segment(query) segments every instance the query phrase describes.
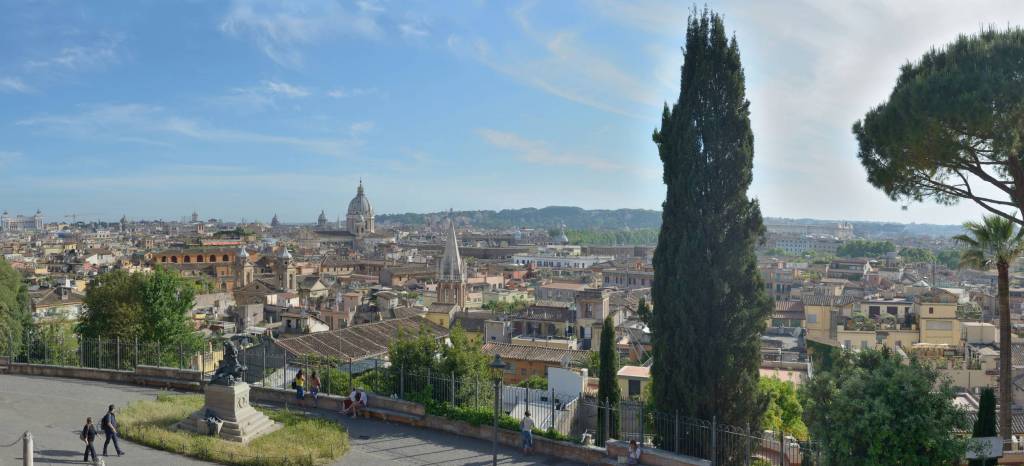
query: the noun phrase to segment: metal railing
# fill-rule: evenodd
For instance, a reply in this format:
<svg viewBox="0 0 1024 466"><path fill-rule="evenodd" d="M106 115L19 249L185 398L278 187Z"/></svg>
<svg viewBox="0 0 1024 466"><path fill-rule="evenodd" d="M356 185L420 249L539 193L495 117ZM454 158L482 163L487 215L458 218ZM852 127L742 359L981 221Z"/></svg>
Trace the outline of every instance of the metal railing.
<svg viewBox="0 0 1024 466"><path fill-rule="evenodd" d="M499 384L498 393L502 414L518 422L529 411L537 429L545 435L603 446L607 439L634 440L647 447L710 460L716 465L771 465L784 466L820 464L819 448L812 442L800 441L784 433L763 431L756 426L739 427L652 409L641 400L624 400L614 403L583 393L564 393L551 389L539 389ZM345 396L356 387L379 396L398 398L426 404L429 412L479 422L493 419L495 382L485 375L468 376L391 366L383 359L346 360L289 354L267 338L251 338L238 342L240 362L247 367L242 377L251 385L289 390L299 369L306 375L305 390L309 392L313 372L320 378L320 393ZM213 374L222 356L220 343L210 342L192 348L187 343L149 342L111 338L84 339L75 337L38 339L28 336L18 345L7 341L5 358L16 363L42 364L132 371L137 365L151 365L202 371L204 380Z"/></svg>

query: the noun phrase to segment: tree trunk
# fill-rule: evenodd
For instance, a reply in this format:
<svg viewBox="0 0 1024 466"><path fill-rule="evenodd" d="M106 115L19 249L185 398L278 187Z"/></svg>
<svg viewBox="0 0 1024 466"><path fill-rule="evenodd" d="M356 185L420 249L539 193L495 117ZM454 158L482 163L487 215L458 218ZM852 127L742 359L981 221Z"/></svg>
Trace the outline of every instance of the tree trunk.
<svg viewBox="0 0 1024 466"><path fill-rule="evenodd" d="M1000 329L1000 364L999 387L1000 401L999 420L1000 434L1004 440L1009 440L1012 434L1011 429L1012 393L1012 370L1011 329L1009 302L1009 290L1008 263L997 263L998 273L998 298Z"/></svg>

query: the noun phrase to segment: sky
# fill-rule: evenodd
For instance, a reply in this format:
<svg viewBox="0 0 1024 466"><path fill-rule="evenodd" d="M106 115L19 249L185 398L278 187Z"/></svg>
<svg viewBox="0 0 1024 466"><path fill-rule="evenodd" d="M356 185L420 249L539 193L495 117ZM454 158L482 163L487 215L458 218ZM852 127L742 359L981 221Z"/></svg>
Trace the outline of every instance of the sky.
<svg viewBox="0 0 1024 466"><path fill-rule="evenodd" d="M332 219L342 216L361 179L377 214L571 205L587 208L659 208L664 198L660 161L650 135L659 124L662 104L677 101L686 19L692 4L673 1L574 0L535 2L499 1L199 1L73 2L0 0L0 210L27 215L40 208L48 219L182 218L195 210L204 218L269 220L276 212L286 222L313 222L322 209ZM867 183L850 129L854 121L887 97L903 64L968 32L1024 24L1024 10L1015 1L835 1L708 1L737 37L746 74L755 142L754 180L750 190L767 216L950 224L980 217L982 210L972 205L910 204L906 210Z"/></svg>

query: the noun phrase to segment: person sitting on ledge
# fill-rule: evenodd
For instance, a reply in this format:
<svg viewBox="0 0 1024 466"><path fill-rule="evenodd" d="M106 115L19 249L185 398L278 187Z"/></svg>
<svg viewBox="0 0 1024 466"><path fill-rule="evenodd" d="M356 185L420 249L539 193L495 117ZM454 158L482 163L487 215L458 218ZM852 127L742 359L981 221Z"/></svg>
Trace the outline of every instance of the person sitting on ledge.
<svg viewBox="0 0 1024 466"><path fill-rule="evenodd" d="M351 412L351 418L357 418L359 410L365 410L368 403L367 395L362 388L357 388L351 392L348 399L344 400L344 407L341 414L346 414Z"/></svg>
<svg viewBox="0 0 1024 466"><path fill-rule="evenodd" d="M627 464L633 465L640 464L640 458L642 451L635 440L630 440L627 452Z"/></svg>

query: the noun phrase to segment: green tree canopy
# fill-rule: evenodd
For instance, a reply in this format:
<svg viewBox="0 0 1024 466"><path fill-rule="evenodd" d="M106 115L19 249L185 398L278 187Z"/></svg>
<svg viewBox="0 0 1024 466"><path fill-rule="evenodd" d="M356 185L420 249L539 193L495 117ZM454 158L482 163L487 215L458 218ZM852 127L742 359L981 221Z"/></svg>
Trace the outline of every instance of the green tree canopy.
<svg viewBox="0 0 1024 466"><path fill-rule="evenodd" d="M546 390L548 387L548 382L547 378L539 375L531 375L528 379L521 381L517 386L537 389Z"/></svg>
<svg viewBox="0 0 1024 466"><path fill-rule="evenodd" d="M952 404L954 394L947 381L941 379L938 370L913 358L908 365L897 355L888 351L863 350L857 353L847 352L837 353L830 371L820 371L804 387L804 418L812 438L821 443L826 464L841 466L848 465L956 465L965 454L966 442L955 430L967 430L966 414Z"/></svg>
<svg viewBox="0 0 1024 466"><path fill-rule="evenodd" d="M869 257L873 258L883 256L887 253L896 251L895 245L888 241L852 240L846 242L839 247L836 252L836 256L841 257Z"/></svg>
<svg viewBox="0 0 1024 466"><path fill-rule="evenodd" d="M972 437L977 438L982 437L997 437L996 401L994 390L990 387L985 387L981 391L977 416L973 426ZM997 464L997 459L992 459L984 460L976 459L969 462L969 466L993 466Z"/></svg>
<svg viewBox="0 0 1024 466"><path fill-rule="evenodd" d="M688 22L679 102L664 110L660 129L652 135L663 164L663 179L667 188L663 211L663 221L654 258L655 279L651 290L655 310L651 324L654 360L652 368L656 401L662 410L735 425L759 425L764 406L759 396L757 379L760 360L760 337L772 307L758 273L754 249L765 231L758 203L746 196L752 179L753 141L739 48L735 38L728 39L721 16L706 9L702 12L694 11Z"/></svg>
<svg viewBox="0 0 1024 466"><path fill-rule="evenodd" d="M20 274L14 269L0 256L0 347L6 355L10 349L9 345L13 344L16 348L20 347L22 340L31 327L31 304L26 286L22 281Z"/></svg>
<svg viewBox="0 0 1024 466"><path fill-rule="evenodd" d="M77 332L88 338L137 338L141 341L193 345L199 342L190 321L189 312L194 304L195 286L193 282L183 278L173 271L158 267L150 273L129 273L122 270L116 270L96 277L86 288L85 304L86 308L77 326Z"/></svg>
<svg viewBox="0 0 1024 466"><path fill-rule="evenodd" d="M920 248L904 248L899 251L899 255L907 262L912 263L918 263L922 262L929 263L933 262L937 259L935 255L931 250Z"/></svg>
<svg viewBox="0 0 1024 466"><path fill-rule="evenodd" d="M1021 224L1022 220L1013 217L1013 212L1024 210L1024 95L1020 74L1024 51L1024 30L1014 28L1003 31L989 29L973 35L962 35L949 45L928 51L917 61L903 66L894 88L887 101L871 110L852 126L859 144L858 157L868 173L868 182L885 192L891 199L920 201L929 198L943 204L953 204L964 199L971 200L994 214Z"/></svg>
<svg viewBox="0 0 1024 466"><path fill-rule="evenodd" d="M936 260L950 269L956 269L960 267L960 250L941 250L936 255Z"/></svg>
<svg viewBox="0 0 1024 466"><path fill-rule="evenodd" d="M480 345L476 344L469 340L468 336L459 323L450 328L449 338L450 344L442 348L439 369L447 374L453 374L458 378L467 377L486 378L489 371L489 358L480 349Z"/></svg>
<svg viewBox="0 0 1024 466"><path fill-rule="evenodd" d="M429 332L425 328L421 328L416 334L403 333L388 345L388 355L392 370L397 371L405 370L407 372L416 371L437 370L440 364L439 358L442 348L441 343Z"/></svg>
<svg viewBox="0 0 1024 466"><path fill-rule="evenodd" d="M637 307L637 315L640 320L645 324L649 324L652 314L652 310L645 297L640 297Z"/></svg>
<svg viewBox="0 0 1024 466"><path fill-rule="evenodd" d="M777 432L784 432L801 440L807 440L808 436L807 428L802 419L803 409L793 383L770 377L759 378L759 389L767 401L767 407L762 422L762 427Z"/></svg>
<svg viewBox="0 0 1024 466"><path fill-rule="evenodd" d="M601 329L599 353L600 362L599 373L598 400L602 403L609 403L609 409L600 411L598 423L599 438L615 437L618 416L617 409L621 396L617 378L617 372L619 368L619 357L616 345L616 334L614 321L610 315L604 321ZM610 432L604 434L604 417L609 411L612 415L609 420Z"/></svg>
<svg viewBox="0 0 1024 466"><path fill-rule="evenodd" d="M566 235L571 244L580 245L652 245L657 243L658 230L653 228L644 228L646 229L625 230L566 230ZM560 232L556 231L555 236Z"/></svg>

